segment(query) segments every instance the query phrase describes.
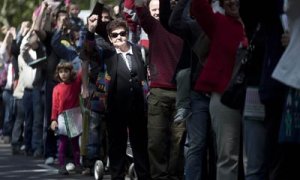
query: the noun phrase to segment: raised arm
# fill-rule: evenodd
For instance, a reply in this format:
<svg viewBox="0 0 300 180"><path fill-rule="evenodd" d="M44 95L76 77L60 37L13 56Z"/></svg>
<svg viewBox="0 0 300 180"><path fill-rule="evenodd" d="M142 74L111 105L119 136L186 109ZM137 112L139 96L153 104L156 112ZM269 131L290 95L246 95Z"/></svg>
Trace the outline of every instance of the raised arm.
<svg viewBox="0 0 300 180"><path fill-rule="evenodd" d="M155 29L156 25L158 21L153 17L151 15L148 8L144 5L144 0L135 0L135 5L138 17L140 21L141 26L147 34L152 34Z"/></svg>
<svg viewBox="0 0 300 180"><path fill-rule="evenodd" d="M101 21L101 17L104 5L105 5L105 1L103 0L98 0L95 5L92 11L91 16L93 15L97 15L100 17L98 18L97 19L97 26L95 30L96 33L102 37L107 41L109 42L108 36L106 30L106 28L107 22L103 22Z"/></svg>
<svg viewBox="0 0 300 180"><path fill-rule="evenodd" d="M159 5L160 3L159 10L159 16L160 22L163 26L163 27L169 31L171 31L171 30L168 23L169 22L169 18L171 14L172 10L171 12L171 7L170 0L159 0Z"/></svg>
<svg viewBox="0 0 300 180"><path fill-rule="evenodd" d="M105 4L104 0L98 0L95 5L91 13L92 16L93 14L96 15L101 15L103 7L104 7L104 2Z"/></svg>
<svg viewBox="0 0 300 180"><path fill-rule="evenodd" d="M59 58L64 59L68 61L72 61L79 56L78 55L76 51L75 48L66 46L61 42L62 38L62 37L67 31L67 24L66 26L67 20L65 16L64 19L60 19L62 20L58 22L56 31L55 32L51 40L51 45L53 50Z"/></svg>
<svg viewBox="0 0 300 180"><path fill-rule="evenodd" d="M2 44L1 43L0 52L0 60L3 62L1 63L6 62L9 60L9 54L11 50L12 41L16 38L16 32L15 28L11 27L13 28L10 28L7 32Z"/></svg>
<svg viewBox="0 0 300 180"><path fill-rule="evenodd" d="M180 35L178 36L182 37L189 33L189 27L188 23L192 20L189 15L189 11L191 0L179 0L173 10L169 19L169 26L175 34Z"/></svg>
<svg viewBox="0 0 300 180"><path fill-rule="evenodd" d="M49 18L49 14L47 13L45 13L48 7L48 5L46 1L43 1L41 4L41 6L39 14L37 16L33 29L41 40L44 40L46 37L46 32L44 31L44 27L48 20L50 20Z"/></svg>
<svg viewBox="0 0 300 180"><path fill-rule="evenodd" d="M58 56L60 58L64 59L68 61L71 61L75 59L78 55L75 49L71 49L67 47L61 43L61 38L63 33L62 31L58 29L54 34L51 41L51 45L54 51Z"/></svg>
<svg viewBox="0 0 300 180"><path fill-rule="evenodd" d="M196 19L199 24L203 29L210 39L212 38L212 32L214 32L216 20L215 19L215 15L209 2L207 1L209 0L192 0L191 9L191 15L196 18Z"/></svg>
<svg viewBox="0 0 300 180"><path fill-rule="evenodd" d="M135 9L135 5L134 0L124 0L124 7L123 14L124 18L126 21L128 25L129 29L132 33L132 36L130 40L135 43L139 39L136 36L138 24L138 18Z"/></svg>
<svg viewBox="0 0 300 180"><path fill-rule="evenodd" d="M86 39L84 47L80 53L80 57L82 60L82 96L84 99L89 97L88 84L89 62L91 59L90 55L92 54L92 49L94 49L95 43L95 39L94 35L96 28L98 19L98 15L91 15L88 19L88 31L86 35Z"/></svg>

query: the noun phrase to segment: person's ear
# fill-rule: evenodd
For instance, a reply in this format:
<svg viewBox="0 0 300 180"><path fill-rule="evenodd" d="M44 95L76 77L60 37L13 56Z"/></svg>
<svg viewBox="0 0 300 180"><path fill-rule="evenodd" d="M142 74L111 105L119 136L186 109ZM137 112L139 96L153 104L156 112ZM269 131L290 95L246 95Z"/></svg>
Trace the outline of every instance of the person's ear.
<svg viewBox="0 0 300 180"><path fill-rule="evenodd" d="M112 39L109 34L108 37L111 43L113 43Z"/></svg>

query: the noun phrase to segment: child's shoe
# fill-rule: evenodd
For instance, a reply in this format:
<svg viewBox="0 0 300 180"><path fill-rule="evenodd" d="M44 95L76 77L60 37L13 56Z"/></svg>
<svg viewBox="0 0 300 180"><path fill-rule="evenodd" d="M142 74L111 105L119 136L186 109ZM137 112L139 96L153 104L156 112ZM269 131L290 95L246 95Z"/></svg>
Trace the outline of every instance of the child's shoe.
<svg viewBox="0 0 300 180"><path fill-rule="evenodd" d="M63 166L59 168L58 173L62 175L68 175L69 173L66 168L67 167Z"/></svg>

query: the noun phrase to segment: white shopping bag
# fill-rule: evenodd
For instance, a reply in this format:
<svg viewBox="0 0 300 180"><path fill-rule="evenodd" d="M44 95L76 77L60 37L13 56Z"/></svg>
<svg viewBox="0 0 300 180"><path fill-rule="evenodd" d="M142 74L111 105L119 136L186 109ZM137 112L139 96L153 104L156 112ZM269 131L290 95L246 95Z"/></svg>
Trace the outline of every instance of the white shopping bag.
<svg viewBox="0 0 300 180"><path fill-rule="evenodd" d="M82 132L82 115L80 107L77 107L63 111L58 117L58 133L61 135L65 135L71 138L75 137L81 134Z"/></svg>

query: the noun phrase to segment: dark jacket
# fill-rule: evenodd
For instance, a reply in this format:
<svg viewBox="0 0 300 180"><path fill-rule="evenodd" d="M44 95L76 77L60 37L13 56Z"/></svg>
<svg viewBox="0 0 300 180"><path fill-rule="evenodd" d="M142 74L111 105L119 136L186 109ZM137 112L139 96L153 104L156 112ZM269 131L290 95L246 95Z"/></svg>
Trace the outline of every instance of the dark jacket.
<svg viewBox="0 0 300 180"><path fill-rule="evenodd" d="M107 107L109 112L111 111L113 107L117 105L116 103L119 103L114 96L116 96L115 92L120 84L119 81L117 84L118 68L118 63L123 60L115 51L107 50L109 51L104 50L104 57L105 63L107 66L107 71L108 73L111 78L108 90ZM134 57L136 64L136 79L135 77L136 82L137 82L142 94L139 94L143 96L143 90L142 81L146 82L146 71L141 52L139 48L135 45L131 44ZM144 104L143 98L139 103L142 103L139 105L143 106ZM123 105L124 109L126 109L126 105ZM126 98L128 97L123 97Z"/></svg>
<svg viewBox="0 0 300 180"><path fill-rule="evenodd" d="M173 10L169 20L169 26L173 32L184 40L183 50L179 61L177 65L175 74L182 69L191 68L191 73L192 87L194 83L204 65L206 57L208 53L209 49L209 39L195 20L188 15L188 11L190 6L190 0L180 0L177 4Z"/></svg>

